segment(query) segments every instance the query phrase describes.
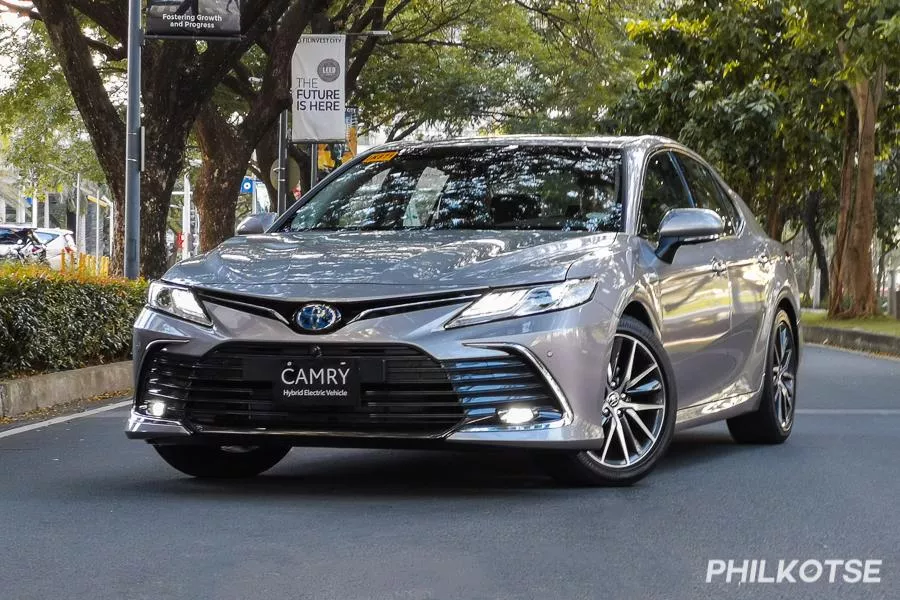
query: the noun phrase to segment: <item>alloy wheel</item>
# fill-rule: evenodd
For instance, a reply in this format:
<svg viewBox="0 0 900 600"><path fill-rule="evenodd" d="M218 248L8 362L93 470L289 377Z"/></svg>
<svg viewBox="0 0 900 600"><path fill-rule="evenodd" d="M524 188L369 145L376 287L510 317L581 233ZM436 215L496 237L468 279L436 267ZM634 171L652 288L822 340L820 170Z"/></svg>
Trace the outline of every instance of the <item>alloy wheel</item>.
<svg viewBox="0 0 900 600"><path fill-rule="evenodd" d="M646 457L658 442L665 421L667 396L662 372L657 360L645 344L633 336L618 332L613 339L611 358L607 368L607 381L602 409L602 426L604 434L604 444L602 450L587 452L591 458L606 467L618 469L632 467Z"/></svg>
<svg viewBox="0 0 900 600"><path fill-rule="evenodd" d="M772 371L773 383L773 398L776 416L781 428L786 431L791 427L794 411L795 379L796 354L793 335L789 324L782 322L776 328L773 353L774 352Z"/></svg>

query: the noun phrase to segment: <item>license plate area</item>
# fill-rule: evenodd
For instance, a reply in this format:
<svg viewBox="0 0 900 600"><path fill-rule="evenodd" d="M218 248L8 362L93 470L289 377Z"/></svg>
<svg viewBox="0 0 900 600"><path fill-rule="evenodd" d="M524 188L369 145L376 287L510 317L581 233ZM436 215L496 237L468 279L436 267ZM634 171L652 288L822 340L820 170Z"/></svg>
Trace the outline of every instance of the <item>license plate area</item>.
<svg viewBox="0 0 900 600"><path fill-rule="evenodd" d="M273 402L277 405L288 407L336 407L356 407L360 405L360 370L357 360L344 358L288 358L275 362L272 376L274 397Z"/></svg>

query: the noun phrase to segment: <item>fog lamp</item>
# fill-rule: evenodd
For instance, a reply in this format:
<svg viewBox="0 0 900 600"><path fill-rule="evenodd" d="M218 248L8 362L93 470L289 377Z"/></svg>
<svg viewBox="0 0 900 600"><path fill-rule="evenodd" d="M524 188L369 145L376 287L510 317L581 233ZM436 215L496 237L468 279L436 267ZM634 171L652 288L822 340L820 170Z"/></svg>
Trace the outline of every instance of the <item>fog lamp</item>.
<svg viewBox="0 0 900 600"><path fill-rule="evenodd" d="M148 405L147 411L151 416L158 417L163 417L166 412L166 402L159 400L153 400Z"/></svg>
<svg viewBox="0 0 900 600"><path fill-rule="evenodd" d="M519 425L528 423L534 420L537 416L537 412L533 408L517 407L513 407L506 409L498 410L498 416L501 422L510 425Z"/></svg>

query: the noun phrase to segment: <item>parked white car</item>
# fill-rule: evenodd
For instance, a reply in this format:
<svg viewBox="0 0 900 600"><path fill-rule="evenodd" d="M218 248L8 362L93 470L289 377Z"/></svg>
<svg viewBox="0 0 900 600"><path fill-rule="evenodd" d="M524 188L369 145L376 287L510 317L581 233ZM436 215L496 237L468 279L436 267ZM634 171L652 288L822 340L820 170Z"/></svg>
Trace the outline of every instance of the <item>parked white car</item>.
<svg viewBox="0 0 900 600"><path fill-rule="evenodd" d="M61 270L62 257L63 253L68 253L72 255L77 255L77 247L75 241L74 234L71 230L56 228L39 228L35 230L35 236L45 245L47 252L47 260L52 269Z"/></svg>
<svg viewBox="0 0 900 600"><path fill-rule="evenodd" d="M37 228L33 230L34 235L46 249L46 260L52 268L57 270L61 269L62 257L63 253L77 254L77 248L73 232L70 230L58 228ZM24 229L32 229L30 225L12 224L1 224L0 229L8 231L14 231Z"/></svg>

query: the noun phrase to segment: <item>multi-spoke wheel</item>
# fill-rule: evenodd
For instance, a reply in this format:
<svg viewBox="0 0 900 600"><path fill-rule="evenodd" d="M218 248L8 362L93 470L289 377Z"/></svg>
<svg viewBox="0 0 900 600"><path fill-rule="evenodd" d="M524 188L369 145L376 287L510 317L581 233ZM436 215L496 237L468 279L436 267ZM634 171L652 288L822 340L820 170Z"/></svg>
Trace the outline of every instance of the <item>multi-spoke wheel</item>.
<svg viewBox="0 0 900 600"><path fill-rule="evenodd" d="M794 419L798 354L796 333L788 316L783 310L779 310L774 321L769 344L763 390L758 409L753 412L727 420L729 430L736 441L743 443L782 443L790 434Z"/></svg>
<svg viewBox="0 0 900 600"><path fill-rule="evenodd" d="M621 468L639 462L653 447L658 440L665 419L666 391L659 365L649 348L635 336L625 333L617 333L614 339L611 359L607 369L607 383L602 410L603 418L604 445L601 452L588 452L590 456L606 467Z"/></svg>
<svg viewBox="0 0 900 600"><path fill-rule="evenodd" d="M645 325L629 317L623 317L612 342L605 388L599 396L603 440L601 448L582 452L547 455L553 474L568 483L610 485L630 485L647 474L651 470L670 442L673 434L676 408L675 388L666 354L660 342Z"/></svg>

